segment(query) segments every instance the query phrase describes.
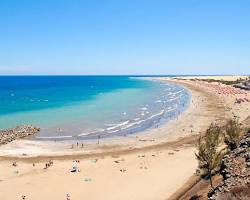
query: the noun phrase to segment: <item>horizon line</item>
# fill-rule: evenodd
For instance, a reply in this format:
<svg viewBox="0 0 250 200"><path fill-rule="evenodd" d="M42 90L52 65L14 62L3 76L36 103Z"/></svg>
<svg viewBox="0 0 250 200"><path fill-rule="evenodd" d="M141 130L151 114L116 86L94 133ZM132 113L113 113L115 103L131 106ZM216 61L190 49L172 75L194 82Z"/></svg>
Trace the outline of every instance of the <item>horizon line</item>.
<svg viewBox="0 0 250 200"><path fill-rule="evenodd" d="M0 74L0 77L7 76L250 76L250 74Z"/></svg>

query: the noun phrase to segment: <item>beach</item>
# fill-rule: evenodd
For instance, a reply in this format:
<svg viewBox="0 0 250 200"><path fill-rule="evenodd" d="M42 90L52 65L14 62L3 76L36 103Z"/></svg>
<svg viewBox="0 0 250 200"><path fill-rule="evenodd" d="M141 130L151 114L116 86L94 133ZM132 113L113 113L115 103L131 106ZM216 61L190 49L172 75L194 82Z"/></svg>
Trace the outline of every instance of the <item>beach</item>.
<svg viewBox="0 0 250 200"><path fill-rule="evenodd" d="M187 183L196 170L197 164L195 157L195 145L198 138L212 122L222 124L228 119L236 115L242 123L250 114L250 102L245 99L250 99L250 92L235 90L230 86L226 86L215 83L209 83L198 80L190 80L194 77L182 79L164 78L152 78L156 80L174 82L188 89L192 95L189 107L179 116L161 126L149 129L139 133L96 141L85 142L83 146L73 141L69 142L50 142L27 140L16 140L6 145L0 146L0 199L6 200L19 199L24 195L29 199L35 200L48 199L66 199L67 194L73 199L96 199L123 200L127 199L144 200L167 199ZM226 80L235 80L235 76L222 77ZM245 102L235 103L235 100L244 98ZM46 168L46 164L52 159L53 164ZM18 165L12 166L13 162ZM205 77L209 78L214 79L214 77ZM70 172L75 169L75 172Z"/></svg>

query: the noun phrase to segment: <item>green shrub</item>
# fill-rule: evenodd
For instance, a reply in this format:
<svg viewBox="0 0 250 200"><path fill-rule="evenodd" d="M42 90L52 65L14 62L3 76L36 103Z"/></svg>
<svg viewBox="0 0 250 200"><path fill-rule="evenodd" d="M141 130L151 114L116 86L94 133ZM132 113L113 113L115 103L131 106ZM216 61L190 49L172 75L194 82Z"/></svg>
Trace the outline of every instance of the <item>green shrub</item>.
<svg viewBox="0 0 250 200"><path fill-rule="evenodd" d="M201 172L200 176L205 176L209 178L211 186L212 187L213 187L212 180L212 176L217 172L220 170L221 162L223 155L223 151L218 151L218 147L220 143L221 134L222 132L220 127L213 125L211 125L207 130L205 135L204 136L199 138L197 148L198 148L198 152L196 155L197 160L198 158L199 164L199 168Z"/></svg>
<svg viewBox="0 0 250 200"><path fill-rule="evenodd" d="M244 130L239 122L237 118L236 118L229 120L225 126L225 133L224 140L225 142L228 146L230 150L232 150L236 149L239 145L241 139L244 133Z"/></svg>

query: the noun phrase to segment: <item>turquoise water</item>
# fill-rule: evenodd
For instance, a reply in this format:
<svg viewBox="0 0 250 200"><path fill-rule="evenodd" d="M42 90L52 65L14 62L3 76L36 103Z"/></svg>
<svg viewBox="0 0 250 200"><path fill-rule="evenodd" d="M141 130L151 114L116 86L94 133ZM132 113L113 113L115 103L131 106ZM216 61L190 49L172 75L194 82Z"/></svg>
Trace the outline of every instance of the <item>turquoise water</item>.
<svg viewBox="0 0 250 200"><path fill-rule="evenodd" d="M123 76L26 76L16 77L0 77L0 129L8 128L23 124L32 124L41 127L41 132L36 135L37 139L57 139L75 138L79 139L90 138L94 138L99 135L106 137L116 135L129 134L160 125L181 112L188 106L190 94L183 88L174 84L157 82L143 79Z"/></svg>

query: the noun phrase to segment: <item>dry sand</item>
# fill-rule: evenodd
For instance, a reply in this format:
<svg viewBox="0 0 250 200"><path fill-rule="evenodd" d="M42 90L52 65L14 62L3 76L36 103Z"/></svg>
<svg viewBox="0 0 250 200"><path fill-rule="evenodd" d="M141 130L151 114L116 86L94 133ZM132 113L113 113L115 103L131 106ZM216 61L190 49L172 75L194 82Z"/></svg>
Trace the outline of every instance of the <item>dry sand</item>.
<svg viewBox="0 0 250 200"><path fill-rule="evenodd" d="M239 105L234 105L235 95L224 97L216 94L212 91L204 89L201 84L187 80L178 80L177 82L183 85L192 92L192 101L190 106L181 116L158 128L155 128L133 136L127 137L121 137L110 140L101 141L100 145L93 143L85 144L83 149L79 147L72 149L70 144L60 143L41 143L24 140L19 140L4 146L0 146L0 199L3 200L21 199L21 195L26 195L26 199L36 200L49 199L57 200L65 199L68 193L73 200L87 199L129 200L156 200L167 199L184 184L185 184L195 171L197 164L194 154L195 150L194 143L197 135L203 132L211 122L216 121L219 123L223 122L226 118L231 117L234 110L238 114L241 120L250 114L248 108L250 108L248 103L243 103ZM54 164L47 169L43 169L46 161L53 159ZM70 171L75 164L81 171L73 174ZM12 166L13 161L17 161L17 167ZM74 159L80 160L80 163L73 163ZM165 78L158 78L158 80L169 80ZM35 166L31 165L34 161Z"/></svg>
<svg viewBox="0 0 250 200"><path fill-rule="evenodd" d="M43 170L44 163L36 163L34 168L30 162L18 162L18 167L12 167L10 162L1 162L0 171L1 182L0 183L0 200L15 199L20 199L23 194L27 196L27 199L37 200L44 199L52 199L54 200L65 199L68 192L72 198L76 200L85 199L106 199L110 200L145 199L164 199L183 184L195 170L196 166L196 162L193 156L194 152L194 148L187 148L179 151L149 151L146 153L136 153L114 157L108 156L102 158L98 157L86 159L81 160L79 164L74 164L71 160L55 161L52 167ZM75 173L71 173L70 170L75 165L82 171ZM183 163L189 164L183 168ZM19 171L18 175L15 171Z"/></svg>

